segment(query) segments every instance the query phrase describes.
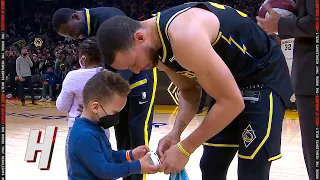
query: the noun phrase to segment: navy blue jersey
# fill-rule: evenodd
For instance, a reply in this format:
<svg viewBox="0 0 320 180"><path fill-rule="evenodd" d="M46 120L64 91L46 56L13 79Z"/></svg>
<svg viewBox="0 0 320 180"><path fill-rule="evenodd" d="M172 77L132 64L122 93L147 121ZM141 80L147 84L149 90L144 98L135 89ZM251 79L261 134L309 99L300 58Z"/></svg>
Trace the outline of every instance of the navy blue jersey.
<svg viewBox="0 0 320 180"><path fill-rule="evenodd" d="M219 20L220 24L220 27L218 35L216 39L212 44L213 48L222 59L228 67L233 75L239 87L244 88L252 85L261 84L269 87L279 94L283 100L285 104L289 106L290 102L290 98L293 94L290 79L289 73L285 59L281 50L274 40L273 40L249 17L244 13L230 7L210 2L199 2L195 3L187 3L166 10L157 14L157 26L160 39L162 44L162 48L158 52L162 62L172 70L190 78L196 78L196 75L192 72L184 68L177 62L170 45L170 38L168 33L168 29L172 20L180 14L185 12L192 8L196 7L205 9L215 14Z"/></svg>
<svg viewBox="0 0 320 180"><path fill-rule="evenodd" d="M112 17L117 16L126 16L126 14L119 9L118 8L110 7L99 7L95 8L87 9L85 7L84 12L87 28L87 36L96 36L96 34L98 30L102 23ZM138 74L134 74L129 70L117 70L108 65L104 63L101 64L107 69L114 72L118 72L123 78L129 81L132 87L137 88L135 89L146 86L148 81L154 82L153 81L153 72L152 70L148 70L142 71ZM136 83L139 82L139 86L132 84L131 83ZM151 86L152 88L152 84L151 82ZM104 62L104 60L101 61Z"/></svg>
<svg viewBox="0 0 320 180"><path fill-rule="evenodd" d="M98 8L84 9L84 11L87 27L87 32L88 36L96 36L98 29L102 23L112 17L117 16L126 16L126 14L119 9L118 8L110 7L96 7Z"/></svg>

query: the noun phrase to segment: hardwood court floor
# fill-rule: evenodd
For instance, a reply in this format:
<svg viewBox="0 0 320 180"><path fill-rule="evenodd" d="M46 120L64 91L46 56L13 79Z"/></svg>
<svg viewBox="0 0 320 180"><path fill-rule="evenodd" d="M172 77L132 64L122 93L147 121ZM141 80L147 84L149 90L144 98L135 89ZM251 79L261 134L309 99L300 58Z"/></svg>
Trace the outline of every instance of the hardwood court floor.
<svg viewBox="0 0 320 180"><path fill-rule="evenodd" d="M66 116L66 114L60 112L53 108L54 104L48 105L44 103L37 106L29 105L25 107L14 105L12 102L7 104L6 111L7 111L6 122L6 176L8 180L16 180L20 179L35 180L63 180L67 179L64 149L65 147L65 140L67 133L67 125L66 118L52 120L52 118L60 118L56 116ZM272 164L270 180L307 180L307 173L305 168L301 146L301 140L298 120L286 119L283 124L282 143L282 151L283 157ZM41 129L43 132L48 125L54 125L58 127L58 131L51 164L50 170L46 171L42 171L38 169L39 158L41 153L38 154L37 163L28 163L24 161L25 155L30 129ZM154 127L152 132L150 146L151 150L155 150L161 137L171 130L176 115L161 112L154 115L154 122L163 123L167 123L168 125L156 128ZM198 165L202 154L202 147L199 147L191 157L186 167L191 180L201 180L201 172ZM199 125L204 116L197 116L192 121L182 137L186 137L194 129ZM235 158L230 166L227 180L237 180L237 158ZM157 175L148 175L146 179L153 180L165 180L169 177L159 172ZM111 129L111 145L115 147L114 129Z"/></svg>

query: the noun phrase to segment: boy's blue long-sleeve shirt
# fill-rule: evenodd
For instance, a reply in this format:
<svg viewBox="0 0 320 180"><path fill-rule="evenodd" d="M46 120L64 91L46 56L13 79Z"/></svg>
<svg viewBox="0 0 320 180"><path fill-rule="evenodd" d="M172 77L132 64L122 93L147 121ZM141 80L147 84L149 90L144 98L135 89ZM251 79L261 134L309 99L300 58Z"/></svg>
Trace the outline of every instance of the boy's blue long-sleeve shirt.
<svg viewBox="0 0 320 180"><path fill-rule="evenodd" d="M139 161L135 161L129 162L126 161L126 151L112 151L111 145L104 132L102 128L94 122L82 117L78 117L70 132L68 144L68 159L69 165L68 176L70 180L78 180L76 179L87 180L85 179L92 180L92 179L99 180L101 179L106 180L113 180L116 178L125 177L132 174L139 174L141 171L141 166Z"/></svg>
<svg viewBox="0 0 320 180"><path fill-rule="evenodd" d="M58 78L56 73L54 72L48 72L46 76L46 77L45 81L48 82L49 85L53 85L57 84Z"/></svg>

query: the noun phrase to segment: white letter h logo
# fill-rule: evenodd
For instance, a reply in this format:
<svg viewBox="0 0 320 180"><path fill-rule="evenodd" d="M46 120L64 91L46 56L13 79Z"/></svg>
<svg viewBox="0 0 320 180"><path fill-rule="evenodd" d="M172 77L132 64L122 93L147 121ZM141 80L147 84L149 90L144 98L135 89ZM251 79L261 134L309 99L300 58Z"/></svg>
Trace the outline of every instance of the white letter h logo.
<svg viewBox="0 0 320 180"><path fill-rule="evenodd" d="M25 161L30 162L36 162L38 152L41 152L40 163L39 161L39 166L38 166L40 170L49 170L55 142L56 135L57 133L58 127L52 126L47 126L44 138L43 143L40 143L40 142L42 131L38 130L32 130L31 129L29 138L26 152Z"/></svg>

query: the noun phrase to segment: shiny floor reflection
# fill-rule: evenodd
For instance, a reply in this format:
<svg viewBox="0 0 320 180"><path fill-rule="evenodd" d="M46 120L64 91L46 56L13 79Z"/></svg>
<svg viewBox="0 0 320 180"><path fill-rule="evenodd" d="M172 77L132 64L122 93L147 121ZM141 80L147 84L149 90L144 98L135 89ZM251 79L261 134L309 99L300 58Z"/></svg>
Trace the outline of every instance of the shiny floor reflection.
<svg viewBox="0 0 320 180"><path fill-rule="evenodd" d="M28 179L39 180L47 179L45 180L67 179L64 149L65 147L65 140L67 133L67 125L66 118L59 119L59 116L65 116L66 114L59 112L54 108L42 106L30 106L24 107L12 105L7 105L6 128L6 176L8 180ZM303 158L299 125L299 121L286 119L283 124L282 143L282 151L283 157L272 164L270 180L307 180L307 174ZM28 163L24 161L28 138L31 129L41 129L43 132L48 125L54 125L58 127L58 131L51 164L50 170L46 171L42 171L38 169L38 165L40 154L38 156L36 163ZM154 118L154 122L163 123L167 123L164 126L154 127L151 137L150 146L151 150L155 150L159 141L166 133L170 131L174 123L175 115L165 114L155 114ZM202 154L202 147L199 147L191 157L189 162L186 168L191 180L201 180L201 174L199 166L200 158ZM194 129L198 127L204 116L196 116L183 134L182 138L186 137ZM227 179L230 180L237 180L237 158L235 158L230 166ZM155 175L148 175L146 179L155 180L166 180L169 176L159 173ZM115 143L114 130L111 128L111 144L115 148Z"/></svg>

